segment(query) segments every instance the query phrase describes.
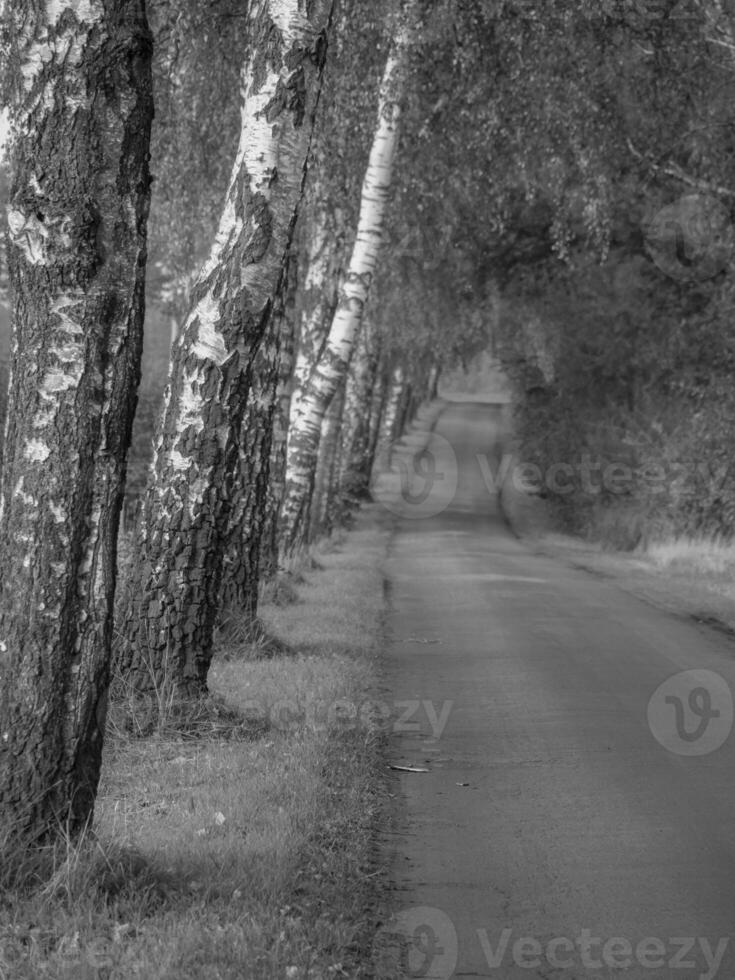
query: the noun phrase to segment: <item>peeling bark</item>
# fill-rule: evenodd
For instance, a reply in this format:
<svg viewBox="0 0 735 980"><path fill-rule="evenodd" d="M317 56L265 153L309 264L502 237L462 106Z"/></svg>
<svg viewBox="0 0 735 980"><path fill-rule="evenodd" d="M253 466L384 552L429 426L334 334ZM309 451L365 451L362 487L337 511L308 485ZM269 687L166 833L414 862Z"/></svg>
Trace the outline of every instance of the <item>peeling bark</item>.
<svg viewBox="0 0 735 980"><path fill-rule="evenodd" d="M116 568L116 541L140 370L149 189L148 153L152 114L151 43L143 0L48 0L44 2L9 1L6 6L14 81L10 94L12 183L8 216L8 251L13 300L13 355L0 496L0 550L4 556L0 592L0 817L3 826L40 839L63 824L74 832L91 819L99 775L106 705Z"/></svg>
<svg viewBox="0 0 735 980"><path fill-rule="evenodd" d="M333 0L314 0L306 17L298 0L252 0L249 6L251 53L243 72L243 106L240 144L217 236L210 255L192 291L191 308L173 352L163 414L137 543L138 565L126 591L126 612L116 666L134 690L148 694L168 682L186 695L204 692L212 651L212 635L220 604L220 587L234 487L237 481L242 425L249 393L251 364L269 322L301 195L326 51L326 36Z"/></svg>
<svg viewBox="0 0 735 980"><path fill-rule="evenodd" d="M408 16L400 21L387 59L380 91L377 123L362 191L360 213L355 243L329 334L323 349L300 393L291 415L288 451L287 483L281 518L281 545L283 553L290 554L302 547L308 532L309 502L313 491L322 421L339 385L346 374L354 345L358 335L382 243L399 129L400 103L405 83L406 56L411 37Z"/></svg>

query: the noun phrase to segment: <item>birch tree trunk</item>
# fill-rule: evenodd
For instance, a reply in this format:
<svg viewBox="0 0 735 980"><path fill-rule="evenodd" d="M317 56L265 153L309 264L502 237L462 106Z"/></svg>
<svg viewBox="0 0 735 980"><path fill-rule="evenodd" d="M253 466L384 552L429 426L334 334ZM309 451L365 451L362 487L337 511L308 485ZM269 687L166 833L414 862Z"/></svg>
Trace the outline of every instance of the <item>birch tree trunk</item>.
<svg viewBox="0 0 735 980"><path fill-rule="evenodd" d="M380 424L376 450L376 463L378 467L389 466L391 461L392 445L398 435L398 420L405 389L405 370L399 365L392 371Z"/></svg>
<svg viewBox="0 0 735 980"><path fill-rule="evenodd" d="M379 359L371 326L367 321L363 327L348 378L343 419L343 452L339 475L340 494L348 508L354 508L368 495L371 468L369 455L371 411L378 377Z"/></svg>
<svg viewBox="0 0 735 980"><path fill-rule="evenodd" d="M400 22L387 59L380 91L377 124L363 185L356 240L327 340L321 355L311 371L292 413L289 440L286 488L281 518L281 547L285 554L293 553L303 545L309 524L309 500L313 491L322 421L341 380L345 377L375 272L382 241L399 131L400 103L405 85L407 49L411 39L408 17L404 17Z"/></svg>
<svg viewBox="0 0 735 980"><path fill-rule="evenodd" d="M272 420L271 443L266 509L260 549L259 577L264 580L274 578L278 572L278 522L285 485L287 444L292 383L295 359L296 311L296 295L298 280L298 264L295 253L290 253L287 269L287 285L283 295L283 307L281 311L279 335L280 345L278 379Z"/></svg>
<svg viewBox="0 0 735 980"><path fill-rule="evenodd" d="M310 516L309 542L322 535L329 535L334 527L338 501L339 488L336 473L342 449L342 428L344 415L346 380L343 378L323 420L315 479L315 485Z"/></svg>
<svg viewBox="0 0 735 980"><path fill-rule="evenodd" d="M341 241L331 226L325 206L315 203L312 208L313 214L309 223L309 240L306 252L306 268L301 299L301 311L293 373L293 385L290 403L290 420L300 415L299 407L302 394L314 365L318 362L329 332L329 327L338 302L338 287L342 254ZM318 199L321 192L318 183L311 194Z"/></svg>
<svg viewBox="0 0 735 980"><path fill-rule="evenodd" d="M398 439L405 430L409 422L413 416L413 407L414 401L413 386L409 383L404 381L404 383L398 405L393 430L393 439Z"/></svg>
<svg viewBox="0 0 735 980"><path fill-rule="evenodd" d="M168 683L182 695L203 694L211 658L213 630L219 610L223 557L227 541L233 489L238 471L242 426L249 390L249 369L270 318L303 189L306 164L326 52L326 33L334 0L314 0L306 18L300 0L251 0L249 10L251 52L243 72L243 104L240 143L215 243L193 289L191 308L173 352L167 391L137 545L138 564L129 586L117 667L133 690L150 694Z"/></svg>
<svg viewBox="0 0 735 980"><path fill-rule="evenodd" d="M427 399L431 401L435 400L438 396L438 390L441 377L441 367L435 364L431 367L428 382L428 388Z"/></svg>
<svg viewBox="0 0 735 980"><path fill-rule="evenodd" d="M10 94L12 183L8 216L9 261L13 298L13 353L0 497L0 551L4 559L0 587L0 826L25 837L44 838L62 825L76 832L91 819L98 782L106 709L118 527L140 370L147 226L150 192L148 157L152 111L151 42L143 0L49 0L31 5L21 0L8 0L6 14L11 58L17 69Z"/></svg>
<svg viewBox="0 0 735 980"><path fill-rule="evenodd" d="M370 407L367 453L366 463L369 475L368 486L372 481L372 475L375 468L378 452L380 435L389 397L390 383L388 372L379 359L377 374L377 380Z"/></svg>
<svg viewBox="0 0 735 980"><path fill-rule="evenodd" d="M233 616L254 619L257 613L260 548L261 538L264 528L270 470L270 461L273 421L280 367L280 333L282 322L281 309L276 309L270 320L266 334L257 351L251 369L251 382L240 439L238 477L234 484L225 552L221 593L221 623Z"/></svg>

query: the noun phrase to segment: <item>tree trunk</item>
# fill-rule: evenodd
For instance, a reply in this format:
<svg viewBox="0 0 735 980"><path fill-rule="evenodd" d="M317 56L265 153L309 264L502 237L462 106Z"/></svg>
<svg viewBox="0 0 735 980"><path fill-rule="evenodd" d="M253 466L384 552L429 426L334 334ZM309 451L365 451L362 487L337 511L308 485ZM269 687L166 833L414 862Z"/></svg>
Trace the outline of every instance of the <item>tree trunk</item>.
<svg viewBox="0 0 735 980"><path fill-rule="evenodd" d="M414 409L414 392L413 387L409 382L404 384L396 414L396 418L394 426L394 439L400 438L413 417Z"/></svg>
<svg viewBox="0 0 735 980"><path fill-rule="evenodd" d="M405 388L405 373L402 366L397 366L392 372L384 409L381 419L376 451L376 464L380 467L389 466L391 461L392 445L399 434L398 428L399 416Z"/></svg>
<svg viewBox="0 0 735 980"><path fill-rule="evenodd" d="M339 489L336 476L342 445L342 430L346 384L343 378L323 420L311 513L309 517L310 532L308 540L312 541L322 535L329 535L334 527L338 508L337 496Z"/></svg>
<svg viewBox="0 0 735 980"><path fill-rule="evenodd" d="M308 528L309 497L313 491L322 421L341 380L345 377L356 338L359 332L382 241L399 130L400 102L405 84L405 68L407 48L410 41L408 18L404 16L397 30L385 67L379 100L378 119L363 187L356 240L337 307L323 351L304 386L291 417L288 452L287 482L281 521L281 549L287 554L297 551L303 544Z"/></svg>
<svg viewBox="0 0 735 980"><path fill-rule="evenodd" d="M379 358L371 325L365 322L348 377L343 424L343 437L344 447L339 476L340 495L346 508L352 509L367 497L370 479L370 437L371 409L378 377Z"/></svg>
<svg viewBox="0 0 735 980"><path fill-rule="evenodd" d="M251 363L266 329L283 276L283 265L302 192L313 122L320 89L332 0L314 0L306 18L300 0L252 0L249 6L251 52L243 72L243 106L240 145L213 249L192 291L192 306L174 350L150 483L138 539L136 572L128 586L123 635L116 667L133 690L150 695L168 684L182 695L204 694L212 652L213 629L219 612L223 558L228 537L233 485L237 481L242 424L248 397Z"/></svg>
<svg viewBox="0 0 735 980"><path fill-rule="evenodd" d="M231 615L243 614L253 620L257 613L261 537L263 533L266 514L268 485L270 481L270 463L273 423L280 369L280 344L285 286L279 295L264 338L255 356L251 370L251 384L240 438L238 478L233 487L227 542L225 551L221 595L221 621L225 622Z"/></svg>
<svg viewBox="0 0 735 980"><path fill-rule="evenodd" d="M439 383L441 379L441 367L435 364L431 368L428 381L428 387L427 400L434 401L438 396Z"/></svg>
<svg viewBox="0 0 735 980"><path fill-rule="evenodd" d="M341 237L331 225L326 210L320 203L315 203L309 224L309 239L306 257L306 269L301 298L301 310L293 375L293 385L290 403L290 419L298 417L300 400L312 369L319 359L329 332L329 327L337 306L339 282L342 259L342 246ZM321 197L318 183L311 195L316 198Z"/></svg>
<svg viewBox="0 0 735 980"><path fill-rule="evenodd" d="M388 402L390 387L390 381L387 369L378 361L377 380L370 407L369 426L367 448L367 464L369 476L369 485L372 481L372 475L375 468L379 447L379 439Z"/></svg>
<svg viewBox="0 0 735 980"><path fill-rule="evenodd" d="M10 270L14 305L12 365L0 502L0 550L4 558L0 593L0 819L4 829L41 839L62 825L76 832L91 819L99 776L106 709L118 527L141 361L147 221L150 195L148 160L152 114L151 41L143 0L75 0L35 3L9 0L6 14L11 55L18 68L9 97L14 129L11 147L12 185L8 213Z"/></svg>
<svg viewBox="0 0 735 980"><path fill-rule="evenodd" d="M295 305L298 277L298 264L296 256L292 251L289 257L287 269L287 284L283 296L279 330L280 348L278 381L272 423L269 469L270 477L268 482L266 508L261 542L259 571L262 581L274 578L278 572L278 521L285 485L287 444L292 383L295 359L296 310Z"/></svg>

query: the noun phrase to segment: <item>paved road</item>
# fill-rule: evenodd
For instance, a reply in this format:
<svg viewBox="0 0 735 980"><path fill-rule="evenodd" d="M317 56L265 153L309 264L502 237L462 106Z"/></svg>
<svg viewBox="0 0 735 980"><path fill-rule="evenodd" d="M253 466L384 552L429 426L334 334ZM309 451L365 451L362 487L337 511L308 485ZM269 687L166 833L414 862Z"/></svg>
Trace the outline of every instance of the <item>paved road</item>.
<svg viewBox="0 0 735 980"><path fill-rule="evenodd" d="M390 928L412 938L405 962L409 976L439 978L666 978L735 977L735 735L731 735L731 689L735 691L735 646L728 638L659 611L600 578L535 553L509 533L484 482L477 456L497 461L501 409L486 405L450 405L440 420L431 450L436 465L433 476L424 457L418 465L430 493L415 493L403 510L387 567L392 609L389 620L388 687L405 717L392 741L393 762L430 771L396 774L397 828L385 847L392 852L396 919ZM457 455L458 487L453 494L453 455Z"/></svg>

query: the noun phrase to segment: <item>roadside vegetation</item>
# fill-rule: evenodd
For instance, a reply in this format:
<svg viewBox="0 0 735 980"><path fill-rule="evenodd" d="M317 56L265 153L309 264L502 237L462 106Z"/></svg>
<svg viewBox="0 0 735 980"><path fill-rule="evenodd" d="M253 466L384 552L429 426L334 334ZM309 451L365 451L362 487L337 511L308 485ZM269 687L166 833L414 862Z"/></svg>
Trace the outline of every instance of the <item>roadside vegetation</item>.
<svg viewBox="0 0 735 980"><path fill-rule="evenodd" d="M631 549L614 548L608 541L560 529L559 513L545 496L520 490L510 478L503 485L500 497L504 514L512 530L534 549L574 565L615 580L618 586L668 611L729 632L735 630L735 543L725 535L669 535Z"/></svg>
<svg viewBox="0 0 735 980"><path fill-rule="evenodd" d="M356 529L324 543L281 587L264 596L259 615L264 631L251 643L230 623L230 640L219 639L210 678L210 698L194 708L177 702L173 692L160 691L161 706L151 715L144 704L112 703L94 827L73 841L65 832L53 846L28 853L0 853L0 979L5 980L127 980L135 976L151 980L302 980L368 976L371 944L381 899L382 869L375 863L374 836L386 797L381 753L382 729L364 709L376 695L376 668L382 632L383 590L381 571L386 533L369 512L359 518Z"/></svg>
<svg viewBox="0 0 735 980"><path fill-rule="evenodd" d="M4 416L0 499L0 825L7 838L0 920L9 977L96 975L95 970L146 976L338 976L361 942L364 875L379 734L350 726L351 699L371 690L380 594L360 580L376 557L357 535L343 551L309 554L363 503L387 450L452 371L487 351L510 380L519 459L539 470L537 493L555 529L666 571L720 582L735 524L733 209L733 12L717 0L665 0L652 4L589 0L431 0L218 0L37 1L0 0L0 145L0 203L7 218L0 259L0 421ZM91 963L96 942L114 950L103 967ZM114 696L106 732L103 725L111 675Z"/></svg>

